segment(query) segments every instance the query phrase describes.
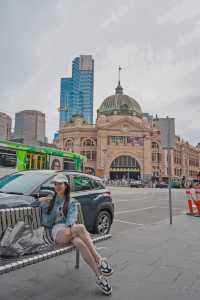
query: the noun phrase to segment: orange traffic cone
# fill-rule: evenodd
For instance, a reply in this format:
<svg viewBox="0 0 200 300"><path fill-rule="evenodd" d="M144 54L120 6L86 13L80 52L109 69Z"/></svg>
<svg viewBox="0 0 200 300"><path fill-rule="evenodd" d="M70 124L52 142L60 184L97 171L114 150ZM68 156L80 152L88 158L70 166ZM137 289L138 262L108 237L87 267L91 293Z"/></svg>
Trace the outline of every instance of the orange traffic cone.
<svg viewBox="0 0 200 300"><path fill-rule="evenodd" d="M200 190L197 186L195 189L195 193L196 199L195 198L194 203L196 206L197 210L197 214L195 214L196 217L200 217Z"/></svg>
<svg viewBox="0 0 200 300"><path fill-rule="evenodd" d="M185 213L188 215L194 216L195 214L194 209L193 211L194 206L193 206L192 191L189 189L187 189L186 192L186 197L188 204L188 211Z"/></svg>

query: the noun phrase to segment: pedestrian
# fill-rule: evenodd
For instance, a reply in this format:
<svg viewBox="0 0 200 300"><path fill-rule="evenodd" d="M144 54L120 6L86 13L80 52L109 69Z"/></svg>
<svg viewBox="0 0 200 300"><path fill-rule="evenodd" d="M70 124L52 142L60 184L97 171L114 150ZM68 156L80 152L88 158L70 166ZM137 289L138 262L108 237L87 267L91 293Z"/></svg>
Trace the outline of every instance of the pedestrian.
<svg viewBox="0 0 200 300"><path fill-rule="evenodd" d="M106 258L102 258L96 249L91 238L89 233L86 228L84 224L76 224L77 216L77 211L76 200L70 198L70 186L68 180L66 176L62 174L57 174L53 180L55 193L54 196L50 195L46 197L39 198L40 205L43 209L43 224L51 228L52 237L56 244L67 244L72 243L75 247L79 249L82 256L85 261L92 270L96 276L96 284L101 290L104 294L109 295L112 293L112 288L108 281L105 277L112 275L113 271L111 267Z"/></svg>

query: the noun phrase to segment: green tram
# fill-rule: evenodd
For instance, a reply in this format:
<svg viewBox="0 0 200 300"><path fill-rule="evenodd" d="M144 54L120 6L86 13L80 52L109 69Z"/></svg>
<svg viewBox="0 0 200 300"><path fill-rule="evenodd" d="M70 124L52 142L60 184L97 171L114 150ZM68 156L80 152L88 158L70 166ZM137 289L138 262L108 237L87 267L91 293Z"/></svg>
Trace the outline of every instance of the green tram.
<svg viewBox="0 0 200 300"><path fill-rule="evenodd" d="M14 142L2 140L0 138L0 168L7 169L5 168L15 169L18 171L33 169L42 169L67 170L84 171L84 164L86 157L77 153L63 151L59 149L55 148L39 146L32 146Z"/></svg>

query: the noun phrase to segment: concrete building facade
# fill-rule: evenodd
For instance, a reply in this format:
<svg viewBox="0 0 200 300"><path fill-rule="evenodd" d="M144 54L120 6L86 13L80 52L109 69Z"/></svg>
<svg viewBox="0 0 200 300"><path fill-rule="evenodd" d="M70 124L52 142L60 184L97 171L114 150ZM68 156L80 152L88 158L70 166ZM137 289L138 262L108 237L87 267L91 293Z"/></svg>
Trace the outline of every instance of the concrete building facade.
<svg viewBox="0 0 200 300"><path fill-rule="evenodd" d="M160 141L160 131L155 125L151 116L144 114L138 102L134 99L124 94L119 81L115 94L108 97L103 101L100 107L97 111L97 119L95 125L89 124L82 116L75 116L70 123L66 124L60 131L60 139L59 143L63 149L77 152L87 156L86 171L102 177L113 179L137 179L141 178L148 181L153 179L160 180L168 176L167 163L167 151L162 149ZM177 136L175 149L171 150L172 176L180 179L184 177L191 179L195 177L199 171L200 157L200 149L189 144Z"/></svg>
<svg viewBox="0 0 200 300"><path fill-rule="evenodd" d="M7 140L11 138L11 133L12 121L11 117L4 113L0 112L0 138L3 139Z"/></svg>
<svg viewBox="0 0 200 300"><path fill-rule="evenodd" d="M46 127L45 114L39 111L33 110L25 110L15 114L15 138L20 140L24 143L28 144L37 145L39 141L40 142L45 142L45 135Z"/></svg>

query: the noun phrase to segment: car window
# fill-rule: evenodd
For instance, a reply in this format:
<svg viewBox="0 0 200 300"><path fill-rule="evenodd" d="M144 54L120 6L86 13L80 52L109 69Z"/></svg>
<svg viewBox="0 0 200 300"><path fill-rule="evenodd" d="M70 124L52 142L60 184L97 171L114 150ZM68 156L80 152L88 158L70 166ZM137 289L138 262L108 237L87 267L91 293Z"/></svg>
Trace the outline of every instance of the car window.
<svg viewBox="0 0 200 300"><path fill-rule="evenodd" d="M45 183L41 185L40 190L47 190L45 189L50 190L54 191L54 184L52 182L53 178L52 178L46 182Z"/></svg>
<svg viewBox="0 0 200 300"><path fill-rule="evenodd" d="M12 175L8 175L4 177L0 180L0 189L7 185L8 183L14 180L18 177L22 176L24 174L18 173Z"/></svg>
<svg viewBox="0 0 200 300"><path fill-rule="evenodd" d="M36 172L20 172L18 173L13 174L3 177L0 181L0 191L6 193L20 194L24 194L26 195L33 191L36 187L49 178L49 174L40 173Z"/></svg>
<svg viewBox="0 0 200 300"><path fill-rule="evenodd" d="M99 190L100 189L105 189L105 188L101 181L99 180L92 180L94 188Z"/></svg>
<svg viewBox="0 0 200 300"><path fill-rule="evenodd" d="M76 192L81 191L91 190L92 188L92 183L89 177L80 175L74 175L72 178L73 183L72 186L72 191Z"/></svg>
<svg viewBox="0 0 200 300"><path fill-rule="evenodd" d="M40 190L47 190L45 189L50 190L54 191L54 183L52 182L54 177L53 177L47 181L42 185L41 184ZM66 176L70 183L69 175L68 177L66 174L65 174L62 175L66 175ZM57 175L56 173L55 177Z"/></svg>

